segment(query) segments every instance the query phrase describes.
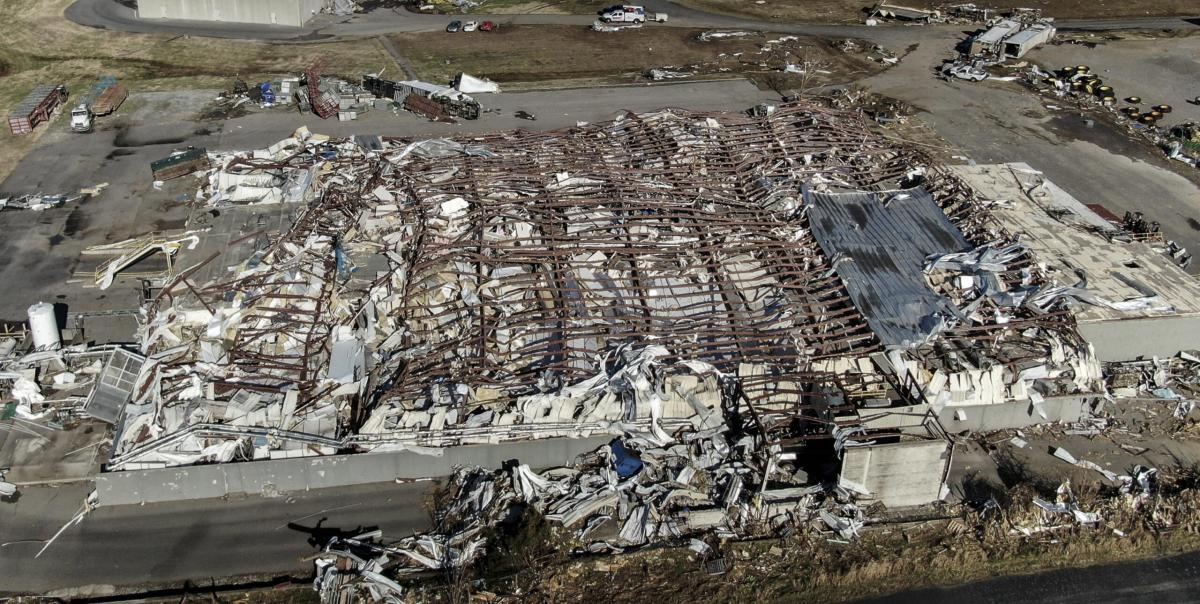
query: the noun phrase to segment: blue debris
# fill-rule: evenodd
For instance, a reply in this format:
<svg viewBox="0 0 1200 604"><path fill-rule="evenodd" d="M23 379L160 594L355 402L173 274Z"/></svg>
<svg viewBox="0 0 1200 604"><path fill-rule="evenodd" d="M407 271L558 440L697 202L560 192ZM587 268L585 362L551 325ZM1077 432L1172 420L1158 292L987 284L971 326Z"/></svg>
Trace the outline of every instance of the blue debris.
<svg viewBox="0 0 1200 604"><path fill-rule="evenodd" d="M639 458L632 452L626 448L620 439L613 439L609 444L615 458L614 461L615 470L620 478L627 478L636 474L642 469L643 464Z"/></svg>

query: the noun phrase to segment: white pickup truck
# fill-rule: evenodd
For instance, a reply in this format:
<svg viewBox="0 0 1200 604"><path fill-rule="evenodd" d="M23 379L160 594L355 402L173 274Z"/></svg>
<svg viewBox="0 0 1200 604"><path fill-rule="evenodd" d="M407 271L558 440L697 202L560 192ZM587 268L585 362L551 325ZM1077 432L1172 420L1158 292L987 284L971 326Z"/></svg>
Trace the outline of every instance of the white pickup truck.
<svg viewBox="0 0 1200 604"><path fill-rule="evenodd" d="M646 12L644 7L632 5L617 5L604 10L600 15L600 21L607 23L635 23L640 24L646 22Z"/></svg>

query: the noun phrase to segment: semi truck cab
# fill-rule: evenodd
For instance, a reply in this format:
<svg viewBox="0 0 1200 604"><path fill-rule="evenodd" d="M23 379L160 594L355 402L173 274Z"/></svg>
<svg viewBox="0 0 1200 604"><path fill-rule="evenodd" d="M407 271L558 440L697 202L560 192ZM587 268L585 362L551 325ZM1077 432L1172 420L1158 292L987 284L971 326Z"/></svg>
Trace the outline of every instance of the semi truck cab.
<svg viewBox="0 0 1200 604"><path fill-rule="evenodd" d="M91 132L93 128L93 114L90 108L85 104L80 104L71 111L71 127L73 131L81 133Z"/></svg>

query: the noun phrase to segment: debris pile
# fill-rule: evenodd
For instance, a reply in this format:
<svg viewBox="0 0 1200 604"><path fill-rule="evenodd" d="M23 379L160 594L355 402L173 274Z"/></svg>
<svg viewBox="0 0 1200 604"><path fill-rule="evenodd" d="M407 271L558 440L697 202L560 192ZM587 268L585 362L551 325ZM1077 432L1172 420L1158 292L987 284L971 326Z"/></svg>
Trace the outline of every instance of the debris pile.
<svg viewBox="0 0 1200 604"><path fill-rule="evenodd" d="M78 194L43 194L23 195L8 197L0 197L0 211L12 209L17 210L24 210L41 211L62 206L68 204L78 203L84 201L92 195L84 193Z"/></svg>
<svg viewBox="0 0 1200 604"><path fill-rule="evenodd" d="M645 72L652 79L682 78L700 74L727 73L737 71L753 71L778 74L799 74L816 78L832 74L832 63L816 41L795 36L783 36L764 40L754 52L731 52L718 54L714 60L682 65L667 65ZM844 39L836 47L847 55L860 56L874 62L890 65L897 63L899 59L884 47L859 40ZM763 37L761 32L709 30L699 33L696 39L701 42L716 43L748 37Z"/></svg>
<svg viewBox="0 0 1200 604"><path fill-rule="evenodd" d="M486 545L485 530L503 522L516 494L499 486L493 473L477 468L459 468L450 482L448 503L434 512L434 531L404 538L394 543L384 544L382 531L376 530L348 537L331 537L315 560L314 588L323 603L346 602L380 602L399 601L405 589L397 580L427 571L457 569L469 564L482 554Z"/></svg>
<svg viewBox="0 0 1200 604"><path fill-rule="evenodd" d="M1117 398L1138 398L1149 397L1180 401L1175 414L1182 420L1187 416L1200 398L1200 351L1183 351L1178 356L1166 359L1155 358L1148 360L1113 363L1106 365L1106 384L1110 393Z"/></svg>
<svg viewBox="0 0 1200 604"><path fill-rule="evenodd" d="M856 538L866 515L853 501L853 494L838 487L828 491L820 485L808 486L791 459L780 455L778 445L765 446L761 433L737 436L723 426L686 432L662 445L643 437L616 440L580 457L574 465L537 473L522 464L492 473L478 468L459 468L451 481L449 502L435 513L435 531L383 545L379 531L353 537L332 539L317 558L314 586L325 603L355 597L379 601L385 595L401 596L404 588L398 581L419 572L457 568L470 564L485 550L487 530L531 509L569 531L564 545L578 553L616 553L657 542L685 543L692 537L712 533L722 538L791 534L798 530L830 533L843 541Z"/></svg>
<svg viewBox="0 0 1200 604"><path fill-rule="evenodd" d="M960 45L958 57L943 64L940 71L944 77L980 81L989 77L988 67L1002 64L1011 59L1019 59L1035 47L1050 42L1057 32L1052 19L1042 19L1038 11L1016 12L1012 17L988 21L983 29L970 37Z"/></svg>
<svg viewBox="0 0 1200 604"><path fill-rule="evenodd" d="M59 429L90 417L113 423L117 403L108 400L109 391L100 385L102 378L114 376L113 361L123 359L128 352L115 346L90 346L74 343L43 348L20 348L16 338L2 338L0 342L0 391L8 402L0 403L0 417L14 422L8 428L28 433L20 424L28 422ZM73 337L78 330L64 330L65 335ZM137 366L131 373L136 374Z"/></svg>

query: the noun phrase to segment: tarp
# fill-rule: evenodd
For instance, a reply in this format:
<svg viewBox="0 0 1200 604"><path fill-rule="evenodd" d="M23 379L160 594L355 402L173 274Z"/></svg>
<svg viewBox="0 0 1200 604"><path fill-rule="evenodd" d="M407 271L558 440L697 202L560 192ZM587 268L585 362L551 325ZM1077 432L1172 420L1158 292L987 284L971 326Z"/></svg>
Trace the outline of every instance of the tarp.
<svg viewBox="0 0 1200 604"><path fill-rule="evenodd" d="M627 478L636 474L641 470L643 465L640 459L625 447L623 443L620 439L613 439L610 443L610 447L614 456L614 466L620 478Z"/></svg>

